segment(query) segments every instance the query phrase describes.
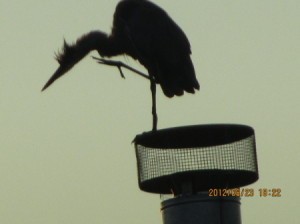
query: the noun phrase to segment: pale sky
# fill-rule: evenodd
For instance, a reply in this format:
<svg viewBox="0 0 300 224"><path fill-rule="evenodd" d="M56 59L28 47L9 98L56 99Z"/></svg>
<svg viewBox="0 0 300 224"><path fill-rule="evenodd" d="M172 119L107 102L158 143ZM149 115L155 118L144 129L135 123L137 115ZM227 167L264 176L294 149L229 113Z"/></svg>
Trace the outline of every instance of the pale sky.
<svg viewBox="0 0 300 224"><path fill-rule="evenodd" d="M160 200L158 195L141 192L138 187L134 145L130 143L136 135L151 129L151 97L148 82L125 70L126 80L121 79L117 69L99 65L89 57L84 60L65 76L57 81L44 93L39 91L58 66L53 54L62 46L63 38L70 42L85 33L95 29L110 32L116 0L72 1L68 0L34 1L0 0L0 27L1 31L0 76L0 224L83 224L115 223L146 224L161 223ZM195 124L224 123L233 123L250 125L255 129L258 155L260 179L249 187L258 192L258 188L282 188L282 198L261 198L257 195L251 198L242 198L242 214L243 224L269 223L278 224L286 223L297 224L299 219L299 188L300 100L299 86L300 82L300 0L217 0L209 1L200 0L180 1L157 0L153 2L164 8L185 32L192 46L192 57L201 89L198 93L168 100L159 89L157 97L159 122L157 127L162 128ZM118 57L133 67L143 68L127 57ZM97 56L96 51L89 54Z"/></svg>

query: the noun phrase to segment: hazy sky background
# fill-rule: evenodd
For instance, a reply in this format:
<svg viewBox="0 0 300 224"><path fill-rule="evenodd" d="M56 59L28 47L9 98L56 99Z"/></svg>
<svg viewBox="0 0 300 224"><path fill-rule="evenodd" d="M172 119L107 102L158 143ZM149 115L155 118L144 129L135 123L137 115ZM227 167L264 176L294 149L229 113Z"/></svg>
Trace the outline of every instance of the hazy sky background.
<svg viewBox="0 0 300 224"><path fill-rule="evenodd" d="M72 1L68 0L34 1L0 0L0 39L1 43L0 66L0 224L86 224L113 223L148 224L161 223L160 204L159 196L142 192L138 189L135 153L131 142L135 135L151 129L151 97L148 82L126 71L126 80L121 79L117 69L99 65L89 56L64 77L55 82L47 91L40 93L41 88L58 66L53 54L62 46L63 38L70 42L90 30L99 29L110 32L116 0ZM174 1L156 0L183 29L192 43L192 58L202 90L195 95L187 95L169 100L158 90L158 106L159 128L196 124L219 123L240 123L255 127L260 177L259 181L251 186L258 193L252 198L242 198L242 216L244 224L265 223L279 224L283 223L296 224L299 220L299 191L300 95L299 91L300 79L300 0L212 0ZM282 198L259 198L258 188L282 188ZM130 65L142 69L137 63L127 57L118 57ZM97 56L95 51L91 55Z"/></svg>

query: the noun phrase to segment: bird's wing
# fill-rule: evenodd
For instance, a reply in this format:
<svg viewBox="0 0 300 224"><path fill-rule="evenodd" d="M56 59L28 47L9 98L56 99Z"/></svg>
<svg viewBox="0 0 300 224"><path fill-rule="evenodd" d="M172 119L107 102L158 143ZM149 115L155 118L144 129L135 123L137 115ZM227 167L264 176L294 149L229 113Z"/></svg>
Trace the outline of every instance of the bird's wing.
<svg viewBox="0 0 300 224"><path fill-rule="evenodd" d="M130 15L125 18L127 34L135 51L136 57L149 71L150 75L154 76L161 85L164 92L167 96L182 95L184 90L190 92L194 92L194 88L200 87L195 77L195 72L190 57L191 52L189 42L185 34L180 28L167 14L164 10L150 2L141 0L139 6L136 6L135 10L132 10Z"/></svg>

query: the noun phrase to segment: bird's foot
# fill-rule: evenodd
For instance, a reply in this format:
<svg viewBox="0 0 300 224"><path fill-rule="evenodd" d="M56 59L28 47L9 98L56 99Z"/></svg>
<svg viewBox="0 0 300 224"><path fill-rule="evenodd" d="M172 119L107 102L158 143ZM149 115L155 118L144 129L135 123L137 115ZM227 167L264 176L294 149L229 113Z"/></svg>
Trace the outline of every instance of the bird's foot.
<svg viewBox="0 0 300 224"><path fill-rule="evenodd" d="M102 58L99 58L92 56L93 59L97 60L99 64L102 64L112 66L118 67L119 70L122 78L126 78L125 77L122 71L122 67L127 69L139 75L140 76L149 80L150 78L149 76L131 67L120 61L107 60Z"/></svg>
<svg viewBox="0 0 300 224"><path fill-rule="evenodd" d="M125 64L123 62L119 61L107 60L108 59L94 57L92 56L93 59L97 60L99 64L104 64L106 65L113 66L117 67L120 73L121 77L125 79L124 73L123 72L121 68L123 65L123 68Z"/></svg>

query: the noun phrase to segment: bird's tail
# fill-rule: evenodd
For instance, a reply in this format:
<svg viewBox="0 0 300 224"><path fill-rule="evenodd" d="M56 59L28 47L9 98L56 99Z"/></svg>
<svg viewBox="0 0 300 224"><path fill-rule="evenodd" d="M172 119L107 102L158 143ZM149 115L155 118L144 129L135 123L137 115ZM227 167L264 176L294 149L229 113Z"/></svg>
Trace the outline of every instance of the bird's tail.
<svg viewBox="0 0 300 224"><path fill-rule="evenodd" d="M160 68L161 70L159 76L159 81L161 85L161 87L165 95L170 98L176 95L176 96L180 96L184 94L184 92L193 93L191 94L195 93L195 90L199 90L200 88L199 82L197 81L194 68L191 60L188 56L187 58L182 58L177 64L173 64L166 66L165 65Z"/></svg>
<svg viewBox="0 0 300 224"><path fill-rule="evenodd" d="M58 52L55 57L55 58L58 62L60 65L59 67L44 86L42 90L42 91L49 87L52 83L66 73L77 63L87 55L90 51L95 50L99 50L99 45L104 46L105 46L105 41L107 42L108 38L107 34L104 33L99 31L93 31L91 32L86 34L81 37L73 44L69 44L64 41L64 44L61 52Z"/></svg>

